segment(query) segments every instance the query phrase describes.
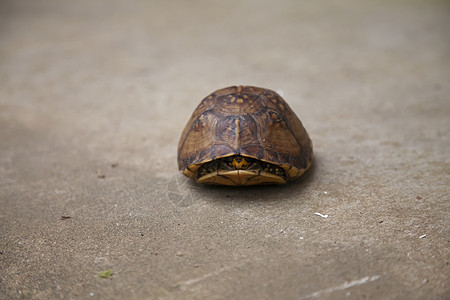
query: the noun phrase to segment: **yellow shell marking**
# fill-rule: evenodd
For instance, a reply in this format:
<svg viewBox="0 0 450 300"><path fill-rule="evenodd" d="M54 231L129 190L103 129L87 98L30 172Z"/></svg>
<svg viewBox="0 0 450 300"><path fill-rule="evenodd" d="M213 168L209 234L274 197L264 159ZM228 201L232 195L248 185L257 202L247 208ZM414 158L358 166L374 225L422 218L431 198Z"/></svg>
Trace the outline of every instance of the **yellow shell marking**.
<svg viewBox="0 0 450 300"><path fill-rule="evenodd" d="M250 164L244 157L240 156L235 156L232 161L231 164L232 167L237 170L242 169L247 169L250 165Z"/></svg>
<svg viewBox="0 0 450 300"><path fill-rule="evenodd" d="M220 170L217 172L208 174L198 179L198 183L217 184L227 185L234 186L251 185L260 184L283 184L287 181L281 177L275 175L265 171L259 172L255 170Z"/></svg>

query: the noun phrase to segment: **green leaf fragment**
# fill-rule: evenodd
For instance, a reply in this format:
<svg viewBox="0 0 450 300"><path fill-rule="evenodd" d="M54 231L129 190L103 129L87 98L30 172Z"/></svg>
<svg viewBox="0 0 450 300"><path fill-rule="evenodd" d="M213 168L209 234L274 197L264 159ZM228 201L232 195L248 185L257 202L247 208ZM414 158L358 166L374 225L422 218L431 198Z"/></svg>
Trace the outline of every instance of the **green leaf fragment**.
<svg viewBox="0 0 450 300"><path fill-rule="evenodd" d="M111 269L107 269L109 270L101 271L99 274L100 277L103 278L107 278L111 276L112 275L114 274L112 273Z"/></svg>

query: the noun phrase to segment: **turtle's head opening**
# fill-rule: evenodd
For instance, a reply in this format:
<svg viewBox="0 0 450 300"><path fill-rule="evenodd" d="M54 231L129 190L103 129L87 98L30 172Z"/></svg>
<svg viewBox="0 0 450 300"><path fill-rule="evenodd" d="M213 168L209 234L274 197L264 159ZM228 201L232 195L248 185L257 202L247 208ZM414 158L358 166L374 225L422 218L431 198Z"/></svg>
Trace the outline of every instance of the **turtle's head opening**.
<svg viewBox="0 0 450 300"><path fill-rule="evenodd" d="M281 181L288 181L288 176L286 172L282 167L250 157L239 155L231 155L233 156L222 157L208 162L200 166L196 175L196 179L202 178L204 176L210 177L217 176L239 177L240 172L243 174L253 174L253 176L271 176L271 178L279 177ZM279 180L274 183L280 183Z"/></svg>

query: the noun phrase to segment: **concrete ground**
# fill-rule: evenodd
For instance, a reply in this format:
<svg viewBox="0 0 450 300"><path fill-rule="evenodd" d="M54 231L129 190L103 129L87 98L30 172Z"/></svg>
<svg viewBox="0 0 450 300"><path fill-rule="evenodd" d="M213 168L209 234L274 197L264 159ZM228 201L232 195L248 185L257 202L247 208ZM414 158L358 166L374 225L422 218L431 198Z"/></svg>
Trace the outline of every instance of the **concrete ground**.
<svg viewBox="0 0 450 300"><path fill-rule="evenodd" d="M197 1L3 1L0 5L0 299L365 299L450 299L449 207L450 161L450 5L445 1ZM236 84L248 84L278 90L302 120L313 141L315 153L314 167L298 181L282 186L239 188L197 186L178 173L175 154L181 131L198 102L213 90ZM102 278L99 273L110 269L113 275Z"/></svg>

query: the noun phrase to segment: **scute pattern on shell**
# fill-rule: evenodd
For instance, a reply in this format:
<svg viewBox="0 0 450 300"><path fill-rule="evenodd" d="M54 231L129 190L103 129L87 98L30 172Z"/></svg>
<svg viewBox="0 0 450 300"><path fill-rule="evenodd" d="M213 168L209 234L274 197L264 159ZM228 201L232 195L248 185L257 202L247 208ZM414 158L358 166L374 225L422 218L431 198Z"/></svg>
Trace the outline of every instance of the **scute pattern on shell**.
<svg viewBox="0 0 450 300"><path fill-rule="evenodd" d="M312 143L307 133L299 119L288 105L278 94L271 90L250 86L232 86L216 91L202 100L190 118L181 136L178 148L178 165L181 173L188 169L192 178L200 165L216 158L238 154L251 157L281 166L287 170L293 168L300 170L306 170L311 165L312 155ZM292 176L296 177L295 172L291 172Z"/></svg>

